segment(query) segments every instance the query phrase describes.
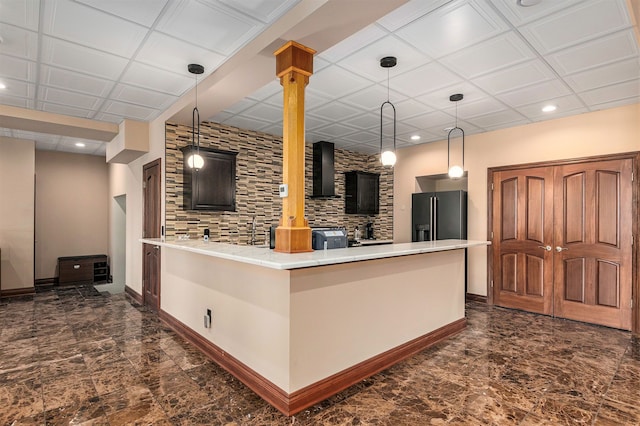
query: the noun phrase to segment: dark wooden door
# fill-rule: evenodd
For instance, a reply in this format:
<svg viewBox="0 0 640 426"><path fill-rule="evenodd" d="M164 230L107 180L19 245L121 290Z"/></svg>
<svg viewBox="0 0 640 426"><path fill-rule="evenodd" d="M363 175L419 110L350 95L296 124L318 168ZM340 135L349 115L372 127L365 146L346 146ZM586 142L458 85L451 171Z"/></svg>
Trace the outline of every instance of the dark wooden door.
<svg viewBox="0 0 640 426"><path fill-rule="evenodd" d="M632 268L632 159L624 159L559 166L555 168L555 194L554 201L556 221L554 235L554 265L555 301L554 311L556 316L630 330L631 326Z"/></svg>
<svg viewBox="0 0 640 426"><path fill-rule="evenodd" d="M144 305L155 311L158 311L160 307L160 246L149 244L144 244L144 262L143 297Z"/></svg>
<svg viewBox="0 0 640 426"><path fill-rule="evenodd" d="M160 238L161 232L161 168L160 158L143 166L143 234L144 238ZM144 243L143 246L143 300L145 305L156 311L160 308L160 247L157 245Z"/></svg>
<svg viewBox="0 0 640 426"><path fill-rule="evenodd" d="M553 169L542 167L520 170L499 171L493 174L493 262L494 266L493 287L493 297L496 305L546 314L553 314L553 254L552 250L553 238Z"/></svg>

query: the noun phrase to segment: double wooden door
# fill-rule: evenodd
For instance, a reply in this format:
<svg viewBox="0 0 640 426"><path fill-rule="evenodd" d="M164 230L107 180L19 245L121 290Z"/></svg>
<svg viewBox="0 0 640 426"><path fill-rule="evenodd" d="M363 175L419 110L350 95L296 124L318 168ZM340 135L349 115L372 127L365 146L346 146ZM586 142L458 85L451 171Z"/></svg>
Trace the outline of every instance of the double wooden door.
<svg viewBox="0 0 640 426"><path fill-rule="evenodd" d="M581 162L553 166L494 171L493 178L492 230L493 234L493 301L497 305L630 330L632 322L632 227L633 202L632 180L633 158L602 161Z"/></svg>

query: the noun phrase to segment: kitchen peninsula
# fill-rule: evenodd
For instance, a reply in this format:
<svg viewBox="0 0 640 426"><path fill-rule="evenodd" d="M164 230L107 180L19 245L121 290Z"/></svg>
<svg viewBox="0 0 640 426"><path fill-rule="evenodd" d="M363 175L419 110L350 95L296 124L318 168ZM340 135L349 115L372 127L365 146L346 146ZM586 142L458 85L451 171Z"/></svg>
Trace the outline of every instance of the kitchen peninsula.
<svg viewBox="0 0 640 426"><path fill-rule="evenodd" d="M465 328L464 298L465 247L488 245L486 241L447 240L326 250L297 254L277 253L267 248L190 240L165 241L144 238L142 242L162 246L161 318L283 413L290 415L310 406L430 345ZM206 316L209 309L211 313L211 326L206 328Z"/></svg>

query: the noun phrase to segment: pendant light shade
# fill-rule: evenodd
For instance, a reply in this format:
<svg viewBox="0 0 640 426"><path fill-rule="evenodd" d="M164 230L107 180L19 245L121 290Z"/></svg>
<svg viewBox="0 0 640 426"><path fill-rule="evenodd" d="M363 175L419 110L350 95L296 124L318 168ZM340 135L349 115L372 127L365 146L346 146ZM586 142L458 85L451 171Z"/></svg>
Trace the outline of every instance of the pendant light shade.
<svg viewBox="0 0 640 426"><path fill-rule="evenodd" d="M449 100L456 103L456 120L455 127L448 131L447 144L447 148L448 174L450 178L455 179L461 178L464 174L464 130L458 126L457 119L457 102L463 99L463 94L455 94L450 96ZM461 149L460 162L454 162L452 165L451 158L451 142L457 138L461 138Z"/></svg>
<svg viewBox="0 0 640 426"><path fill-rule="evenodd" d="M387 151L383 151L381 154L381 161L384 167L385 166L391 166L395 165L396 160L396 156L394 151L388 150Z"/></svg>
<svg viewBox="0 0 640 426"><path fill-rule="evenodd" d="M188 167L197 169L201 169L204 165L204 160L202 156L196 152L192 154L188 157L187 162Z"/></svg>
<svg viewBox="0 0 640 426"><path fill-rule="evenodd" d="M188 64L188 70L190 73L194 74L196 82L195 87L195 106L192 112L192 146L195 150L187 159L187 163L188 167L198 170L204 167L204 160L200 153L200 120L199 111L197 105L197 75L204 73L204 66L197 64Z"/></svg>
<svg viewBox="0 0 640 426"><path fill-rule="evenodd" d="M387 69L388 73L387 80L387 88L388 94L387 101L383 102L380 108L380 157L382 165L386 167L393 167L396 162L396 110L394 105L389 100L389 68L394 67L397 63L397 59L392 56L381 58L380 62L380 66ZM393 149L383 149L383 112L386 105L390 106L393 112Z"/></svg>

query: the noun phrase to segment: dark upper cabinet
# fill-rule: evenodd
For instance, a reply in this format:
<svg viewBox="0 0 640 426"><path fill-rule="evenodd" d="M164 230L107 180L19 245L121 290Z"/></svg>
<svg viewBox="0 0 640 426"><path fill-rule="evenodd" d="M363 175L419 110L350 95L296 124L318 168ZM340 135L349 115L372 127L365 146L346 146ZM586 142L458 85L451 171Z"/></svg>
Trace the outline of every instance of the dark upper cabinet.
<svg viewBox="0 0 640 426"><path fill-rule="evenodd" d="M359 171L345 172L345 213L350 214L365 214L370 215L379 213L379 174Z"/></svg>
<svg viewBox="0 0 640 426"><path fill-rule="evenodd" d="M236 163L237 152L224 151L208 148L200 148L200 154L204 160L204 166L198 170L191 169L186 164L186 160L195 149L190 145L181 149L184 161L183 174L183 209L190 210L235 211Z"/></svg>

